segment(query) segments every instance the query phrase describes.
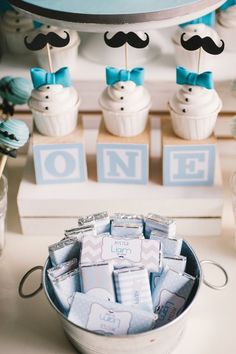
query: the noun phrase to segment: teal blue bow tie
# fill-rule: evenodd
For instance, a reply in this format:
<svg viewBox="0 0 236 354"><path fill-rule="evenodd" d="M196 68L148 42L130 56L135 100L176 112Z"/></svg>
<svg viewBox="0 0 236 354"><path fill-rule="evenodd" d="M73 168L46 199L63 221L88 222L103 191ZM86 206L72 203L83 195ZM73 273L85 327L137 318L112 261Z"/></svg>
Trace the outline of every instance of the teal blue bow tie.
<svg viewBox="0 0 236 354"><path fill-rule="evenodd" d="M228 9L230 7L236 5L236 0L229 0L225 2L220 8L220 10L224 11Z"/></svg>
<svg viewBox="0 0 236 354"><path fill-rule="evenodd" d="M132 81L137 85L143 85L144 81L144 68L140 67L135 68L130 71L128 70L118 69L114 67L106 67L106 81L107 85L112 85L120 81Z"/></svg>
<svg viewBox="0 0 236 354"><path fill-rule="evenodd" d="M214 85L213 86L213 81L212 72L208 71L209 72L204 72L200 74L194 73L196 72L191 72L186 69L183 67L178 66L176 69L176 83L181 85L185 85L196 86L204 87L207 89L213 89Z"/></svg>
<svg viewBox="0 0 236 354"><path fill-rule="evenodd" d="M54 73L47 72L46 70L39 68L32 68L31 71L31 77L33 84L34 88L37 89L45 85L52 85L59 84L63 86L64 87L69 87L71 86L71 82L70 75L68 67L63 67L56 72Z"/></svg>
<svg viewBox="0 0 236 354"><path fill-rule="evenodd" d="M179 25L180 27L184 27L188 25L199 24L204 24L208 26L213 27L215 23L215 11L214 11L210 13L201 17L197 18L193 20Z"/></svg>

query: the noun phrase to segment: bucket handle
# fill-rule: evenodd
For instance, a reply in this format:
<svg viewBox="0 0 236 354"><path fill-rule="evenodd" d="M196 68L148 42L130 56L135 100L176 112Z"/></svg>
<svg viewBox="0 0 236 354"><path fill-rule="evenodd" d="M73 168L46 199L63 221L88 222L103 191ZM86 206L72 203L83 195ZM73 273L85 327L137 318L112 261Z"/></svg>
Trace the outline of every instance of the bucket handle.
<svg viewBox="0 0 236 354"><path fill-rule="evenodd" d="M40 283L39 287L31 293L25 294L23 290L24 286L25 283L29 276L36 271L39 270L42 272L43 272L43 266L35 266L25 273L25 274L22 278L19 284L18 291L20 297L25 298L30 298L34 296L42 290L43 286L42 281Z"/></svg>
<svg viewBox="0 0 236 354"><path fill-rule="evenodd" d="M214 261L210 260L203 260L201 261L200 262L201 266L204 264L209 264L213 265L217 268L222 271L223 274L225 279L223 284L219 285L217 285L213 284L206 280L206 279L203 272L203 283L210 288L214 290L222 290L227 286L229 279L228 274L224 267L222 266L218 263Z"/></svg>

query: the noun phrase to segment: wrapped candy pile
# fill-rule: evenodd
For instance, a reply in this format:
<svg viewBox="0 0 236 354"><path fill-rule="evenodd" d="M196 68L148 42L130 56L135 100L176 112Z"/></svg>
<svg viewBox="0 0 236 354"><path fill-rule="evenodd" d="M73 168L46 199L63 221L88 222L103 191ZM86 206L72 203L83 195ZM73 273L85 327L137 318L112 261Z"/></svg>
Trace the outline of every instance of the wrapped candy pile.
<svg viewBox="0 0 236 354"><path fill-rule="evenodd" d="M110 217L107 212L103 212L79 218L77 227L65 231L65 237L59 242L49 246L49 255L52 267L47 270L47 274L52 286L60 311L73 323L83 328L106 335L121 335L141 333L167 324L182 313L193 288L195 278L185 272L187 258L181 254L183 239L175 239L176 233L176 225L174 220L151 213L146 216L117 213Z"/></svg>

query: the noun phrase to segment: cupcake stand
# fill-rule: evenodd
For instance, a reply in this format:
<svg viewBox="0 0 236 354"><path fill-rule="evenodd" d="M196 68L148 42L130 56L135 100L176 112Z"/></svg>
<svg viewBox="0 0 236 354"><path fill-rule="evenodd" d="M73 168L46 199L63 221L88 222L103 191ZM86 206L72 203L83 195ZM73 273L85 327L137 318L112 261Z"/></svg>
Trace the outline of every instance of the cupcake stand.
<svg viewBox="0 0 236 354"><path fill-rule="evenodd" d="M220 234L223 202L221 170L216 147L216 139L212 137L200 142L183 140L175 136L165 113L150 113L150 123L142 134L131 138L123 138L114 136L108 132L102 123L100 114L93 114L100 109L97 102L104 85L104 66L92 62L81 57L75 69L72 78L82 98L80 121L78 129L66 137L46 137L34 130L32 137L29 155L17 199L23 234L28 235L58 235L69 223L76 221L77 215L104 210L114 212L122 210L143 213L151 209L163 215L174 217L177 221L179 233L183 235L203 236L208 235L216 236ZM157 28L167 27L190 20L194 17L203 15L221 5L222 1L203 1L185 0L176 7L175 2L168 2L165 8L150 1L145 5L140 3L138 13L133 14L131 7L122 7L122 1L114 2L120 8L125 8L124 13L117 15L118 11L113 3L111 8L96 10L96 2L89 3L90 15L75 0L68 11L67 4L52 5L50 1L42 1L39 6L37 1L10 1L20 10L36 19L55 25L87 32L92 32L142 30L152 31ZM166 101L170 96L169 88L172 84L173 92L174 71L165 67L163 55L159 61L151 60L148 53L146 59L150 61L147 65L146 76L147 86L152 95L152 111L167 111ZM153 34L152 53L158 52L161 37L164 44L163 36ZM192 149L205 156L205 160L199 163L196 153L191 156ZM27 74L28 64L26 69L12 68L13 72ZM179 159L183 153L190 154L185 162ZM134 62L142 51L134 50ZM161 83L160 95L158 82L161 75L165 88ZM181 163L185 163L185 171L178 172ZM194 170L189 169L189 161L193 158ZM204 174L203 178L196 178L199 172ZM177 151L181 152L179 156L172 158ZM98 136L96 132L96 127L100 126ZM165 50L168 59L168 44ZM171 170L171 166L176 166L177 170ZM69 168L72 163L73 171ZM92 50L88 48L90 55ZM84 50L86 57L86 46Z"/></svg>

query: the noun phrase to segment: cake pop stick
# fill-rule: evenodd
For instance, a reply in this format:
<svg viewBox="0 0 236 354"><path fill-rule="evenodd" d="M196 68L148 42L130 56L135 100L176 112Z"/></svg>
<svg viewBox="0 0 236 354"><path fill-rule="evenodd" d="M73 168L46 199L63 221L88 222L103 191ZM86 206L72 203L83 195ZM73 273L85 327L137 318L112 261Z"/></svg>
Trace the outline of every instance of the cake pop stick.
<svg viewBox="0 0 236 354"><path fill-rule="evenodd" d="M125 67L127 71L128 69L128 46L126 41L125 46Z"/></svg>
<svg viewBox="0 0 236 354"><path fill-rule="evenodd" d="M198 72L197 70L198 74L200 74L200 70L201 60L202 51L202 47L199 48L198 63Z"/></svg>

